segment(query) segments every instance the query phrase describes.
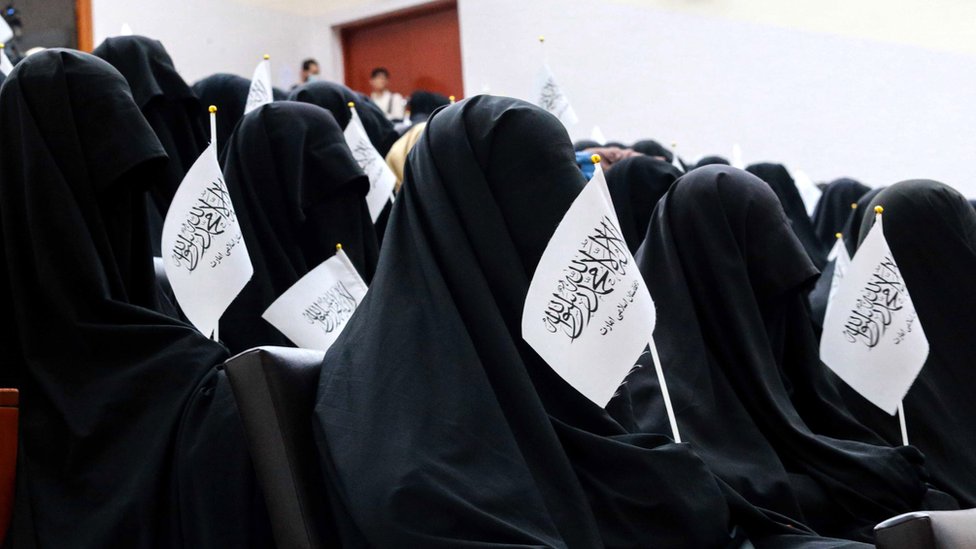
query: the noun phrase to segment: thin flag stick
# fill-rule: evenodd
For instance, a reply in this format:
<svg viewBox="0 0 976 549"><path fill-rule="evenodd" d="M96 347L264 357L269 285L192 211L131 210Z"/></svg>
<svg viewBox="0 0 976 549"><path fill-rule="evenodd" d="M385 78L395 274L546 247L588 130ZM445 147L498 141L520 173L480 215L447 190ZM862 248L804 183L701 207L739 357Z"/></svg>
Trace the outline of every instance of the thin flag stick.
<svg viewBox="0 0 976 549"><path fill-rule="evenodd" d="M216 147L217 134L216 117L217 107L211 104L208 109L210 114L210 142Z"/></svg>
<svg viewBox="0 0 976 549"><path fill-rule="evenodd" d="M652 336L649 344L653 362L660 386L665 405L668 418L673 435L673 438L676 443L682 443L678 429L676 419L668 389L661 364L656 345Z"/></svg>
<svg viewBox="0 0 976 549"><path fill-rule="evenodd" d="M542 55L544 64L548 65L549 61L548 54L547 50L545 46L545 38L542 34L538 38L542 52Z"/></svg>
<svg viewBox="0 0 976 549"><path fill-rule="evenodd" d="M908 447L909 443L906 422L904 410L903 406L903 402L899 402L897 410L897 414L899 418L900 430L901 430L902 444Z"/></svg>

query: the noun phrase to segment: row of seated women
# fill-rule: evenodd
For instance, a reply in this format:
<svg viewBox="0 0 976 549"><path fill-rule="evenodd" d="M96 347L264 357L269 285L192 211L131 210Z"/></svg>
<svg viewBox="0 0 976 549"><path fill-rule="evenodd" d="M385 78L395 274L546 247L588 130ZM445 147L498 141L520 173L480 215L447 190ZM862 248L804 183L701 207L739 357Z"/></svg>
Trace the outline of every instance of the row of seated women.
<svg viewBox="0 0 976 549"><path fill-rule="evenodd" d="M403 182L383 230L376 231L365 205L369 184L342 138L353 101L377 150L389 149L398 136L360 95L333 83L311 83L242 117L212 91L222 76L189 89L159 43L140 37L112 38L92 55L62 48L35 54L18 64L0 89L0 309L4 318L2 383L21 389L21 432L11 547L272 547L265 502L255 480L235 404L221 365L231 354L257 345L290 345L260 314L273 300L342 244L371 289L321 366L313 436L332 507L328 522L343 547L408 547L869 547L875 523L907 511L976 507L971 361L976 211L952 188L929 180L896 183L835 216L853 247L872 224L871 205L885 205L885 233L906 279L932 347L929 362L904 403L914 446L900 446L896 422L844 387L821 363L808 299L823 263L811 256L773 183L729 166L705 166L683 175L663 160L639 156L616 163L607 176L622 229L658 308L656 340L684 443L673 443L651 358L642 356L606 409L595 405L562 380L520 337L520 316L530 280L552 233L585 183L565 129L554 117L521 100L480 95L434 112L403 167ZM203 105L217 104L220 160L252 260L255 276L223 317L218 344L191 328L153 274L153 243L177 184L205 144Z"/></svg>

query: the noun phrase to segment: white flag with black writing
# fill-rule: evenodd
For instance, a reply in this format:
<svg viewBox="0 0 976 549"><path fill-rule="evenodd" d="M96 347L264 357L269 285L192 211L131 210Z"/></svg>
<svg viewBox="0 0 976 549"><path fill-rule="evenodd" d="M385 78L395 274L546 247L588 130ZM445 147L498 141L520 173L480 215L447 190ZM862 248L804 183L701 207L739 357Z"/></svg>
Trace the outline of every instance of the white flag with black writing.
<svg viewBox="0 0 976 549"><path fill-rule="evenodd" d="M336 254L309 272L287 290L263 313L262 317L280 331L299 347L325 351L333 344L367 292L367 286L345 253L340 249Z"/></svg>
<svg viewBox="0 0 976 549"><path fill-rule="evenodd" d="M531 281L522 315L522 337L565 381L601 407L608 403L651 339L656 320L654 303L621 232L602 169L597 167L596 173L570 207L547 245Z"/></svg>
<svg viewBox="0 0 976 549"><path fill-rule="evenodd" d="M553 73L548 64L543 64L538 73L536 79L533 101L540 107L554 115L567 127L572 126L578 123L578 118L569 100L556 81Z"/></svg>
<svg viewBox="0 0 976 549"><path fill-rule="evenodd" d="M366 200L371 218L375 222L387 204L391 200L396 184L396 177L389 167L385 160L371 143L360 118L354 107L350 107L351 117L344 132L345 139L356 161L369 179L370 187Z"/></svg>
<svg viewBox="0 0 976 549"><path fill-rule="evenodd" d="M258 64L253 74L244 111L245 115L261 106L273 102L273 88L270 63L270 59L262 59Z"/></svg>
<svg viewBox="0 0 976 549"><path fill-rule="evenodd" d="M250 279L254 271L231 199L217 160L216 150L211 143L194 163L177 189L164 221L162 243L164 268L178 302L186 317L208 338L217 327L220 317Z"/></svg>
<svg viewBox="0 0 976 549"><path fill-rule="evenodd" d="M834 299L842 281L847 271L850 267L851 259L843 239L839 236L827 257L827 261L833 261L833 268L830 287L825 311L829 311L831 303Z"/></svg>
<svg viewBox="0 0 976 549"><path fill-rule="evenodd" d="M929 344L918 317L907 287L884 236L880 215L847 268L831 301L825 317L820 349L822 361L856 391L892 416L922 368L928 356Z"/></svg>

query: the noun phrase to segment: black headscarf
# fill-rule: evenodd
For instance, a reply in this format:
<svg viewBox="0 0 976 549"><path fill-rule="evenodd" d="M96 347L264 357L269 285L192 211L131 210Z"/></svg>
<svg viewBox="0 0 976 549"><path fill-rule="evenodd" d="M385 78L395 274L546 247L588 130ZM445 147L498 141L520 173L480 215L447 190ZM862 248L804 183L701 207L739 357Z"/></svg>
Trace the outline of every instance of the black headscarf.
<svg viewBox="0 0 976 549"><path fill-rule="evenodd" d="M160 242L162 231L162 223L174 195L185 174L206 147L209 140L200 119L201 105L193 92L177 72L170 57L160 42L141 36L121 36L107 39L92 52L115 67L128 81L134 100L156 134L169 158L165 168L165 177L151 191L155 209L150 211L151 239L155 255L160 255Z"/></svg>
<svg viewBox="0 0 976 549"><path fill-rule="evenodd" d="M345 129L351 117L348 103L352 101L370 140L381 156L385 157L389 150L399 137L393 125L382 111L370 100L341 84L325 81L315 81L300 86L289 93L289 100L314 104L331 112L341 128Z"/></svg>
<svg viewBox="0 0 976 549"><path fill-rule="evenodd" d="M200 478L220 478L224 468L243 464L239 470L250 470L242 435L233 405L209 411L199 394L221 378L215 367L227 357L227 351L189 326L156 311L154 273L146 221L146 192L161 178L165 152L134 101L124 77L104 60L72 50L50 49L25 59L9 76L0 95L0 248L11 308L3 310L5 325L16 324L18 337L13 347L5 347L5 366L21 371L20 455L13 541L15 547L199 547L208 535L195 526L245 532L256 522L240 506L261 501L237 491L253 486L243 474L236 484L209 491L230 497L223 507L203 506L191 517L180 512L197 500ZM216 435L189 453L183 442L205 431ZM217 467L208 471L194 466L210 449L227 461L204 460ZM185 423L190 413L210 419Z"/></svg>
<svg viewBox="0 0 976 549"><path fill-rule="evenodd" d="M944 184L925 179L898 183L878 193L864 210L860 239L864 238L874 224L874 206L884 206L883 225L885 237L904 278L930 345L930 352L924 367L903 401L909 441L926 455L926 464L938 486L955 496L964 508L976 507L976 437L972 428L976 422L976 400L974 396L973 358L976 354L973 314L976 298L972 273L976 273L976 213L963 196ZM851 406L860 418L894 444L900 444L901 436L897 417L890 416L852 392Z"/></svg>
<svg viewBox="0 0 976 549"><path fill-rule="evenodd" d="M841 178L832 182L824 189L812 216L814 231L824 250L828 250L833 247L836 239L836 233L841 232L852 213L851 204L856 202L869 191L869 187L853 179L847 178Z"/></svg>
<svg viewBox="0 0 976 549"><path fill-rule="evenodd" d="M584 139L576 141L573 145L576 152L580 152L591 148L595 148L602 147L605 146L593 140Z"/></svg>
<svg viewBox="0 0 976 549"><path fill-rule="evenodd" d="M792 228L815 266L821 270L825 265L827 252L815 234L811 220L807 213L806 208L793 179L786 168L782 164L766 163L759 163L748 166L746 170L763 180L772 188L781 203Z"/></svg>
<svg viewBox="0 0 976 549"><path fill-rule="evenodd" d="M239 121L243 117L251 81L238 75L226 73L218 73L207 77L195 83L192 88L203 107L200 111L201 120L209 127L209 114L207 110L211 104L218 108L216 119L218 152L222 152L226 148L231 134Z"/></svg>
<svg viewBox="0 0 976 549"><path fill-rule="evenodd" d="M668 162L645 156L634 156L616 163L606 174L607 184L624 237L632 253L636 252L645 236L652 212L659 199L665 194L673 182L681 176L680 172Z"/></svg>
<svg viewBox="0 0 976 549"><path fill-rule="evenodd" d="M729 166L730 162L726 159L724 157L711 155L713 156L707 156L702 158L696 163L694 167L698 168L709 165L722 165Z"/></svg>
<svg viewBox="0 0 976 549"><path fill-rule="evenodd" d="M254 275L221 318L221 337L233 353L261 345L292 346L291 342L261 317L266 308L303 276L334 254L339 242L367 283L372 279L378 253L375 232L364 200L370 184L350 152L341 130L329 112L313 105L287 101L262 106L244 117L231 137L222 159L223 170L255 271Z"/></svg>
<svg viewBox="0 0 976 549"><path fill-rule="evenodd" d="M421 90L416 90L410 95L408 107L410 114L410 118L413 123L423 122L438 108L450 104L450 99L442 94Z"/></svg>
<svg viewBox="0 0 976 549"><path fill-rule="evenodd" d="M874 525L885 518L920 508L927 491L920 468L921 455L914 448L891 448L851 417L820 360L803 299L804 287L817 273L792 230L775 194L757 178L732 168L712 167L695 170L677 181L656 209L639 260L657 303L662 323L675 313L667 306L694 307L710 372L701 365L661 354L669 380L677 377L687 394L674 396L677 407L686 409L692 424L733 420L736 406L711 411L717 397L739 402L786 469L801 516L782 505L790 501L759 492L757 504L806 523L822 534L870 542ZM766 475L766 459L744 461L732 446L753 427L743 422L706 427L713 439L689 437L692 443L708 448L701 453L712 468L733 473L728 482L741 491L774 482L775 467ZM707 459L722 451L727 464ZM691 335L693 317L687 316L688 324L680 327ZM724 395L726 380L735 394ZM752 477L747 467L755 467L760 477ZM661 336L662 346L672 344ZM679 334L681 341L692 336Z"/></svg>
<svg viewBox="0 0 976 549"><path fill-rule="evenodd" d="M637 152L650 156L656 156L665 158L669 162L673 162L674 153L655 140L651 139L646 139L635 142L630 148Z"/></svg>
<svg viewBox="0 0 976 549"><path fill-rule="evenodd" d="M842 178L832 182L824 191L819 200L812 219L816 235L824 250L830 251L835 244L839 232L847 248L856 245L857 234L848 234L843 231L850 229L851 219L859 210L852 206L872 189L852 179ZM825 315L834 273L835 258L827 261L809 296L812 320L819 340Z"/></svg>
<svg viewBox="0 0 976 549"><path fill-rule="evenodd" d="M481 95L436 112L410 157L401 194L395 204L385 247L370 292L324 360L316 410L318 441L336 505L351 516L343 541L380 546L468 547L535 546L562 547L720 547L730 543L728 509L714 478L688 449L660 435L629 433L617 420L570 387L520 338L521 311L531 277L554 229L584 185L568 136L558 119L523 101Z"/></svg>
<svg viewBox="0 0 976 549"><path fill-rule="evenodd" d="M870 190L850 206L853 211L847 220L842 231L841 231L850 256L853 257L860 243L859 236L861 232L862 221L865 217L865 212L872 211L867 208L871 202L885 187L877 187Z"/></svg>

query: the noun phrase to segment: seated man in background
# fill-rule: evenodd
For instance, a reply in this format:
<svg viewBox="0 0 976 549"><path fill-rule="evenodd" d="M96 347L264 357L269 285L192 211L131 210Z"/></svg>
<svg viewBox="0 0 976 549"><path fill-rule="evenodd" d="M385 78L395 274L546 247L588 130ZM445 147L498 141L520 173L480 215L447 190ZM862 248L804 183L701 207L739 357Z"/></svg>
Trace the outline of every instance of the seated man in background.
<svg viewBox="0 0 976 549"><path fill-rule="evenodd" d="M371 98L380 108L386 115L388 119L395 121L402 120L405 115L406 100L400 94L390 91L388 88L390 73L385 67L377 67L372 70L370 80L370 84L372 89Z"/></svg>

